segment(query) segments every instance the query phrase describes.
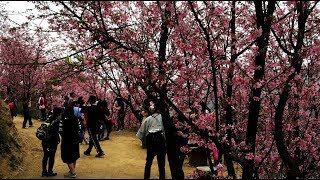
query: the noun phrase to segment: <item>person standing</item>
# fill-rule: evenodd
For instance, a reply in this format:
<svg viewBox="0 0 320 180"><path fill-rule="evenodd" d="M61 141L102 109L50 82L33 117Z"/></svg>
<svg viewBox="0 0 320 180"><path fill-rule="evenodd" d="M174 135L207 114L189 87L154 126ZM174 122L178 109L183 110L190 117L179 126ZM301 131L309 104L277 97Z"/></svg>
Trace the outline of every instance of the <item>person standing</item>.
<svg viewBox="0 0 320 180"><path fill-rule="evenodd" d="M29 110L29 106L30 108L31 106L30 102L28 98L24 98L23 103L23 116L24 114L23 128L26 128L27 120L29 123L29 127L32 127L33 125Z"/></svg>
<svg viewBox="0 0 320 180"><path fill-rule="evenodd" d="M159 175L159 179L165 179L165 159L166 151L165 136L164 127L162 122L162 118L158 108L152 103L150 105L150 111L152 114L145 119L138 131L136 135L141 141L145 138L146 140L147 155L146 160L144 175L144 179L150 179L150 177L152 162L155 156L157 156Z"/></svg>
<svg viewBox="0 0 320 180"><path fill-rule="evenodd" d="M142 125L147 117L150 115L149 108L150 110L150 103L149 99L145 99L143 102L143 104L141 110L142 119L141 124ZM146 147L146 139L145 136L143 140L141 140L141 145L144 150Z"/></svg>
<svg viewBox="0 0 320 180"><path fill-rule="evenodd" d="M60 122L60 126L59 130L61 134L61 155L62 161L68 165L69 171L68 173L64 174L64 177L75 178L76 176L76 162L80 157L80 152L79 145L81 137L79 136L80 132L80 127L81 127L80 123L76 117L74 115L72 104L64 102L64 106L65 108Z"/></svg>
<svg viewBox="0 0 320 180"><path fill-rule="evenodd" d="M85 137L85 131L83 123L83 116L82 109L79 105L78 101L73 101L72 104L73 104L73 108L74 114L80 123L81 126L80 131L82 139L81 143L81 145L83 140L86 143L84 144L89 144L88 140Z"/></svg>
<svg viewBox="0 0 320 180"><path fill-rule="evenodd" d="M102 100L104 101L101 101L101 113L102 117L101 117L103 125L103 130L99 137L99 140L107 140L111 139L109 137L112 129L112 125L110 121L111 121L109 117L110 116L110 112L108 108L108 104L106 100ZM107 132L106 137L104 137L104 133L105 131Z"/></svg>
<svg viewBox="0 0 320 180"><path fill-rule="evenodd" d="M8 108L9 107L12 120L13 122L14 117L18 116L17 115L16 106L15 100L12 98L11 97L8 104Z"/></svg>
<svg viewBox="0 0 320 180"><path fill-rule="evenodd" d="M117 111L117 124L118 122L117 130L115 131L119 131L124 129L124 120L125 116L124 105L123 99L121 97L117 97L115 102L114 107Z"/></svg>
<svg viewBox="0 0 320 180"><path fill-rule="evenodd" d="M42 177L49 176L55 176L58 174L53 171L53 169L57 147L60 142L59 131L59 122L61 119L61 112L62 112L61 108L57 107L54 107L52 115L50 115L47 121L51 125L48 134L46 139L42 140L42 145L44 156L43 154L42 165ZM48 165L48 170L47 168Z"/></svg>
<svg viewBox="0 0 320 180"><path fill-rule="evenodd" d="M46 110L48 106L48 101L45 94L43 93L41 93L41 95L38 101L39 107L41 114L41 120L44 121L45 121L47 117L46 116Z"/></svg>
<svg viewBox="0 0 320 180"><path fill-rule="evenodd" d="M97 100L96 96L90 96L88 102L89 102L86 108L85 107L85 112L87 112L87 127L90 139L88 149L85 151L84 152L85 155L90 155L93 145L96 149L98 154L95 156L98 157L104 156L104 153L102 149L98 140L99 131L101 118L102 117L101 112L98 106L97 105Z"/></svg>

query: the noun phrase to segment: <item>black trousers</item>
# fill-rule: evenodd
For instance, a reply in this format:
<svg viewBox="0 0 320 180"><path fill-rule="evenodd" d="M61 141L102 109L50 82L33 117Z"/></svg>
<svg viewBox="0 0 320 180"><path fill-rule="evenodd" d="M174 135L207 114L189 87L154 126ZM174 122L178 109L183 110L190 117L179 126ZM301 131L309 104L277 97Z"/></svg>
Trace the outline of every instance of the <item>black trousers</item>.
<svg viewBox="0 0 320 180"><path fill-rule="evenodd" d="M117 121L118 125L117 130L123 130L124 128L124 123L125 113L118 113L117 118L118 118Z"/></svg>
<svg viewBox="0 0 320 180"><path fill-rule="evenodd" d="M101 148L100 144L98 140L98 138L99 134L97 130L93 128L88 128L89 138L90 138L89 142L89 146L87 150L85 151L89 153L90 153L93 147L93 145L96 149L98 153L102 153L104 151Z"/></svg>
<svg viewBox="0 0 320 180"><path fill-rule="evenodd" d="M41 113L41 120L44 121L46 120L46 109L40 109Z"/></svg>
<svg viewBox="0 0 320 180"><path fill-rule="evenodd" d="M112 130L112 125L110 121L112 120L106 120L108 121L104 121L103 124L104 127L102 132L100 133L99 138L104 138L104 134L106 130L106 136L108 139Z"/></svg>
<svg viewBox="0 0 320 180"><path fill-rule="evenodd" d="M42 172L48 173L52 173L53 172L53 168L55 159L55 155L57 148L58 143L54 142L42 142L42 144L44 155L42 161ZM47 166L48 164L48 168L47 170Z"/></svg>
<svg viewBox="0 0 320 180"><path fill-rule="evenodd" d="M28 120L29 123L29 126L32 126L33 125L30 114L28 113L30 112L25 112L23 113L24 115L23 128L25 128Z"/></svg>
<svg viewBox="0 0 320 180"><path fill-rule="evenodd" d="M144 179L150 179L151 168L154 157L157 156L158 165L159 175L159 179L165 179L165 159L166 151L165 140L161 132L157 132L155 133L149 133L146 138L147 155L146 162L145 166Z"/></svg>

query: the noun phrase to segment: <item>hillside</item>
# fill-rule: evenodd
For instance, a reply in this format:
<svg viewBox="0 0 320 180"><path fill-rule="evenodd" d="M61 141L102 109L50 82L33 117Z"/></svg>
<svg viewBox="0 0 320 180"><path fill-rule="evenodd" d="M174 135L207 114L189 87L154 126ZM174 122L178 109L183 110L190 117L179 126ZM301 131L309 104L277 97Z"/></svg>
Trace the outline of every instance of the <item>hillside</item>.
<svg viewBox="0 0 320 180"><path fill-rule="evenodd" d="M0 144L0 179L3 179L15 175L13 174L17 174L19 169L21 169L21 165L23 160L23 153L21 149L22 145L21 140L14 122L11 121L10 113L6 103L5 102L1 100L0 105Z"/></svg>

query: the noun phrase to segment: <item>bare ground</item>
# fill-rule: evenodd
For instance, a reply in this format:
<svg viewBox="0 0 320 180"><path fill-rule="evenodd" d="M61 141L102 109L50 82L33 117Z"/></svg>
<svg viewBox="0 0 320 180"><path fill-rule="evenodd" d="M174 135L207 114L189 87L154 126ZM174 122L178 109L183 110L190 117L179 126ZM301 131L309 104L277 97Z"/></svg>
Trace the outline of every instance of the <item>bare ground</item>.
<svg viewBox="0 0 320 180"><path fill-rule="evenodd" d="M146 150L141 148L140 144L140 140L136 138L134 131L125 130L119 132L113 131L110 136L110 140L106 141L100 141L100 144L105 153L104 158L95 158L96 152L94 148L89 157L82 154L86 149L88 145L80 145L80 157L77 162L76 168L77 178L84 179L142 179L143 177L146 154ZM22 126L23 117L19 116L14 118L14 123L22 140L24 159L23 164L19 171L9 178L20 179L39 179L42 171L41 164L43 154L42 152L41 141L37 139L35 135L36 129L40 126L41 122L37 120L33 120L34 126L27 129L23 129ZM69 172L67 165L62 162L60 154L60 143L59 145L56 154L54 170L59 175L49 178L58 179L64 178L63 173ZM151 173L151 179L159 179L158 172L157 161L155 157L153 163ZM195 170L195 167L189 166L187 158L184 163L184 171L186 176ZM167 159L166 162L166 178L171 179L171 175Z"/></svg>

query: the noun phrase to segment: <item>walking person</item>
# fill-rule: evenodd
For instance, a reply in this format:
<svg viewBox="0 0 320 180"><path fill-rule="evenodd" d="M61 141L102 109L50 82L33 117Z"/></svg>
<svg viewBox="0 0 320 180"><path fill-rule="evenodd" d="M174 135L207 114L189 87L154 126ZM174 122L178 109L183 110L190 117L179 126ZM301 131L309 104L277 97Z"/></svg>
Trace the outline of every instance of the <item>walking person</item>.
<svg viewBox="0 0 320 180"><path fill-rule="evenodd" d="M46 110L48 106L48 99L47 99L45 94L43 93L41 93L41 95L38 101L39 107L39 109L41 113L41 120L44 121L47 119L46 112Z"/></svg>
<svg viewBox="0 0 320 180"><path fill-rule="evenodd" d="M116 100L114 104L114 109L118 110L117 111L117 121L118 125L117 126L117 130L115 131L119 131L124 129L124 120L125 116L124 103L122 98L121 97L117 97L119 98L116 98Z"/></svg>
<svg viewBox="0 0 320 180"><path fill-rule="evenodd" d="M32 127L33 126L32 119L30 115L29 107L30 109L31 105L31 102L30 104L29 98L24 98L23 103L23 116L24 114L23 128L27 128L26 127L27 122L29 122L29 127Z"/></svg>
<svg viewBox="0 0 320 180"><path fill-rule="evenodd" d="M81 139L80 132L80 127L81 127L80 123L74 114L72 104L65 102L64 105L65 108L60 123L60 128L59 128L61 135L62 139L61 144L61 157L63 162L67 164L69 171L68 173L64 174L64 177L75 178L76 176L76 161L80 158L79 145Z"/></svg>
<svg viewBox="0 0 320 180"><path fill-rule="evenodd" d="M150 179L151 168L154 157L157 156L159 175L159 179L165 179L165 161L166 149L164 129L162 121L162 118L158 108L152 103L150 103L150 111L152 114L145 119L138 131L136 135L141 141L145 138L146 138L146 142L147 154L144 175L144 179Z"/></svg>
<svg viewBox="0 0 320 180"><path fill-rule="evenodd" d="M104 153L102 149L98 140L98 136L99 132L101 117L101 112L98 106L97 105L97 100L96 96L90 96L88 102L89 102L86 108L85 107L85 112L87 112L87 127L90 139L89 142L89 146L87 150L85 151L84 152L85 155L90 155L93 146L96 148L97 152L97 153L96 157L100 157L104 156Z"/></svg>
<svg viewBox="0 0 320 180"><path fill-rule="evenodd" d="M61 112L62 112L61 108L57 107L56 106L53 110L53 114L48 118L47 123L51 124L46 139L42 140L42 145L44 156L43 154L42 165L42 177L47 176L55 176L58 174L57 173L53 171L53 168L55 160L55 156L58 144L60 143L59 130L59 122L61 118Z"/></svg>

